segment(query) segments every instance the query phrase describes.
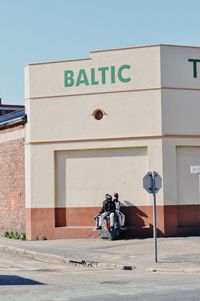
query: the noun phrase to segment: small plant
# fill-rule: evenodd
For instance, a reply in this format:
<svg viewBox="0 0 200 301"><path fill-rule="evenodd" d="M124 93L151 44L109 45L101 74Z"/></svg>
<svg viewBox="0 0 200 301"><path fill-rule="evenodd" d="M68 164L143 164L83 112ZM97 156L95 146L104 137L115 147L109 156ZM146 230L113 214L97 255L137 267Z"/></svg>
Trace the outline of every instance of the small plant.
<svg viewBox="0 0 200 301"><path fill-rule="evenodd" d="M22 240L26 240L26 234L25 233L21 233L19 239Z"/></svg>
<svg viewBox="0 0 200 301"><path fill-rule="evenodd" d="M13 232L13 239L19 239L20 235L18 232Z"/></svg>
<svg viewBox="0 0 200 301"><path fill-rule="evenodd" d="M7 238L9 238L9 233L10 232L6 231L3 236Z"/></svg>
<svg viewBox="0 0 200 301"><path fill-rule="evenodd" d="M3 236L10 239L13 239L26 240L26 234L24 233L20 233L12 231L8 232L10 231L6 231Z"/></svg>

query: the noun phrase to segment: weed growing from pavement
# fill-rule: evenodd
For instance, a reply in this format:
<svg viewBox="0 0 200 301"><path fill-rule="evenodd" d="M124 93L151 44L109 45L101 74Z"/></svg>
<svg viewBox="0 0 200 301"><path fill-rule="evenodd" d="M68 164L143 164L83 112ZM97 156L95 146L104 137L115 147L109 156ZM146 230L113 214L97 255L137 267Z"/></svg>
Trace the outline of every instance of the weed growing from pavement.
<svg viewBox="0 0 200 301"><path fill-rule="evenodd" d="M24 233L20 233L13 231L7 231L3 234L3 238L4 237L11 239L26 240L26 234Z"/></svg>

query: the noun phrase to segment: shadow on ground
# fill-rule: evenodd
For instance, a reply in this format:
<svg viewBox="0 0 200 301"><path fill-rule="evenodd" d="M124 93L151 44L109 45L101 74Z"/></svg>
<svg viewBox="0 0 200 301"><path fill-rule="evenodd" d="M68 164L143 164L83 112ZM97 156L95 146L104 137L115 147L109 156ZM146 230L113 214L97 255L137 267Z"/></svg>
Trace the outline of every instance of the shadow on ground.
<svg viewBox="0 0 200 301"><path fill-rule="evenodd" d="M0 286L11 285L43 285L45 284L34 280L22 277L21 277L14 275L0 275Z"/></svg>

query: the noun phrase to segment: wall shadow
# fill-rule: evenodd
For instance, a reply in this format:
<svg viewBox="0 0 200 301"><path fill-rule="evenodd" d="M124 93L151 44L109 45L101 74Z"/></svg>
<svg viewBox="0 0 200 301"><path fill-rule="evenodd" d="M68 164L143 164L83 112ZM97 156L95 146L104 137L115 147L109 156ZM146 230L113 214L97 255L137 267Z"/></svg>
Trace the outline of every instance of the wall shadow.
<svg viewBox="0 0 200 301"><path fill-rule="evenodd" d="M15 275L0 275L0 286L17 285L45 285L45 284L31 279L22 277Z"/></svg>
<svg viewBox="0 0 200 301"><path fill-rule="evenodd" d="M136 238L142 238L153 237L153 229L152 222L153 214L153 210L152 206L135 206L132 202L128 201L123 201L122 205L121 210L125 215L126 218L125 227L127 230L124 234L124 238ZM158 237L162 237L163 235L162 231L160 231L157 227L157 233Z"/></svg>
<svg viewBox="0 0 200 301"><path fill-rule="evenodd" d="M148 214L140 209L132 203L128 201L124 201L125 206L123 206L121 207L121 211L125 214L126 218L126 226L129 227L143 227L147 225L147 221L149 217Z"/></svg>

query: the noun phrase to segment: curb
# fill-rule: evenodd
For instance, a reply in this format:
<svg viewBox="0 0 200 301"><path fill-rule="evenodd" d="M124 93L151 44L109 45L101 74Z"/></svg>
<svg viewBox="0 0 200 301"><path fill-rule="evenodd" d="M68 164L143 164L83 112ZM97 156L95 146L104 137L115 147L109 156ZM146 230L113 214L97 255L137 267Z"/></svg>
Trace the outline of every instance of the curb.
<svg viewBox="0 0 200 301"><path fill-rule="evenodd" d="M130 270L134 269L133 267L121 265L105 263L81 260L72 260L66 257L57 255L42 253L21 248L5 245L0 244L0 252L2 252L10 254L16 256L14 255L24 256L31 259L35 259L35 260L57 264L62 264L78 266L83 266L89 268L98 268L115 269Z"/></svg>
<svg viewBox="0 0 200 301"><path fill-rule="evenodd" d="M16 247L0 244L0 252L2 252L10 254L14 256L18 255L19 256L24 256L28 258L33 259L44 262L58 264L63 264L73 266L80 266L88 268L104 269L121 270L133 271L134 270L140 272L162 272L193 273L200 273L200 268L184 268L176 269L178 268L154 267L146 267L126 265L122 265L109 263L96 262L92 261L80 260L73 260L69 258L63 256L44 253L29 250L17 247Z"/></svg>
<svg viewBox="0 0 200 301"><path fill-rule="evenodd" d="M13 255L25 256L31 259L35 259L39 261L49 262L54 263L60 264L67 263L67 258L60 256L48 254L32 251L25 249L22 248L5 245L0 245L0 251L3 252Z"/></svg>

